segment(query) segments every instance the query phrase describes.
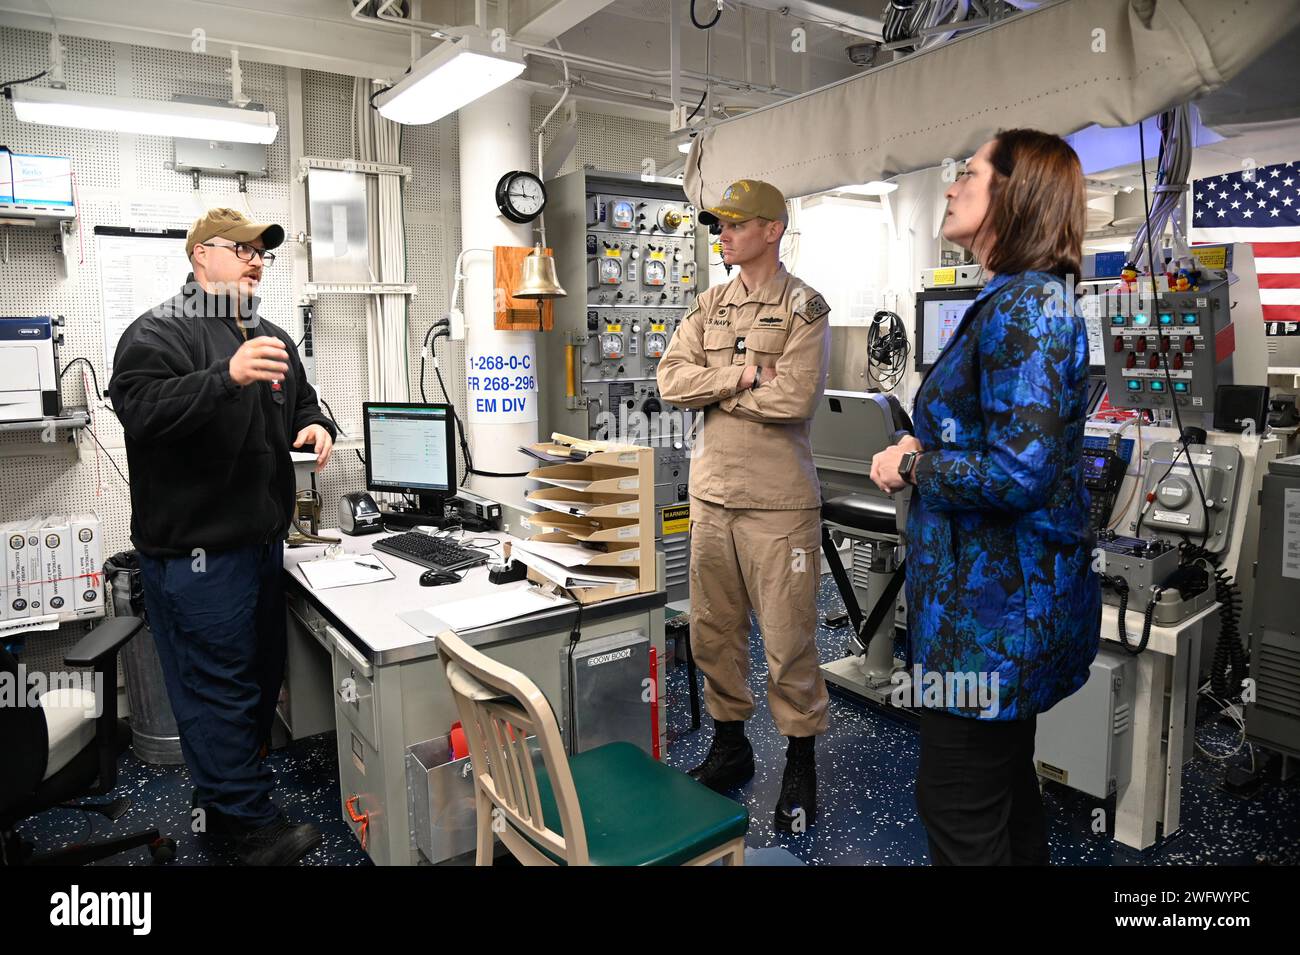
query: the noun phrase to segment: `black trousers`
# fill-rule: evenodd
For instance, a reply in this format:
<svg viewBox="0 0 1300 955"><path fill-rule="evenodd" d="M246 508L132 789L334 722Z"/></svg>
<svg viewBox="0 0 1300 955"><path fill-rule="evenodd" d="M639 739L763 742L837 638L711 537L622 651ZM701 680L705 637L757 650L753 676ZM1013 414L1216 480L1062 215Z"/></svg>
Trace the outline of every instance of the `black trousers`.
<svg viewBox="0 0 1300 955"><path fill-rule="evenodd" d="M1033 762L1036 719L1000 721L961 717L927 708L920 713L920 762L916 793L919 814L927 830L932 865L1047 865L1049 861L1045 816Z"/></svg>

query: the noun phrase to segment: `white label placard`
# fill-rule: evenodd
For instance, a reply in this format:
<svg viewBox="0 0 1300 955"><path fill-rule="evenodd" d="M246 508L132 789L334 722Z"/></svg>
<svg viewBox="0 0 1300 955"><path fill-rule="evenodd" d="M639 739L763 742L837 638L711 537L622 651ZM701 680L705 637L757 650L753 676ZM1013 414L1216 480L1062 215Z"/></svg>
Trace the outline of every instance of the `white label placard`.
<svg viewBox="0 0 1300 955"><path fill-rule="evenodd" d="M466 378L470 421L477 423L502 424L534 422L538 420L535 342L530 338L515 341L495 340L485 347L477 346L467 354Z"/></svg>
<svg viewBox="0 0 1300 955"><path fill-rule="evenodd" d="M1284 522L1282 548L1282 576L1300 580L1300 489L1289 488L1285 490L1284 505Z"/></svg>

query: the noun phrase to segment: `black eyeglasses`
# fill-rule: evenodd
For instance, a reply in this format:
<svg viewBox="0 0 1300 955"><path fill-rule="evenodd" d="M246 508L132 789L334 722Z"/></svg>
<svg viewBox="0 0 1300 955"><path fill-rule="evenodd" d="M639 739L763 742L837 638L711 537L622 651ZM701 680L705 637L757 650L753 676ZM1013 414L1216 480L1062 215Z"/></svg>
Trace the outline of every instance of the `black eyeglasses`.
<svg viewBox="0 0 1300 955"><path fill-rule="evenodd" d="M232 250L237 257L243 261L250 262L256 257L260 257L264 266L271 266L277 258L273 252L263 250L242 242L238 242L232 245L227 245L208 243L199 243L207 247Z"/></svg>

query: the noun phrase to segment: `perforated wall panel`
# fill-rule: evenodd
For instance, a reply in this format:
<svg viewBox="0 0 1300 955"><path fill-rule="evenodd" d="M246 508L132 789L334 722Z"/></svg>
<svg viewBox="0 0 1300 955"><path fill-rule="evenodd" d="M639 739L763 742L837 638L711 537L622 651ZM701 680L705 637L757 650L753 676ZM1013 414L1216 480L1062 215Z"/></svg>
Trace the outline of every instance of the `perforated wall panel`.
<svg viewBox="0 0 1300 955"><path fill-rule="evenodd" d="M93 227L122 224L133 198L168 199L187 214L212 205L233 205L261 219L288 223L290 170L287 135L268 148L268 176L249 180L246 194L239 193L233 179L202 175L197 194L188 175L172 171L173 147L169 138L55 129L16 122L10 109L0 107L0 141L15 150L71 156L79 211L68 278L58 278L52 232L17 228L0 229L0 315L56 314L67 318L60 366L79 356L90 360L104 388L103 321ZM92 432L81 435L79 455L41 445L37 434L0 433L0 522L51 512L95 511L104 523L106 556L129 548L130 495L116 469L127 472L121 429L110 410L96 408ZM460 238L458 124L454 116L431 126L404 129L400 160L413 168L412 180L403 187L409 279L421 289L410 303L411 392L420 396L420 345L431 323L446 314ZM69 88L154 98L187 95L226 97L229 87L224 58L66 37ZM360 438L360 409L367 396L365 307L361 299L335 295L317 301L315 333L318 389L348 436ZM646 156L663 165L676 155L664 141L667 125L580 112L578 144L564 171L586 163L605 170L639 172ZM305 153L341 159L352 156L351 77L307 71L303 75ZM0 77L30 76L47 67L48 33L0 28ZM340 494L364 488L364 470L356 453L341 448L318 481L327 521L333 524ZM243 60L244 92L276 113L284 128L288 115L284 68ZM267 269L262 287L263 314L298 337L301 333L288 266ZM25 660L34 669L60 668L62 656L84 632L84 625L68 625L57 632L29 636ZM466 401L463 343L441 339L436 352L451 399L463 415ZM86 404L80 381L85 365L79 362L64 378L66 406ZM431 363L426 361L423 387L429 401L444 400ZM531 118L535 128L549 107L536 107Z"/></svg>

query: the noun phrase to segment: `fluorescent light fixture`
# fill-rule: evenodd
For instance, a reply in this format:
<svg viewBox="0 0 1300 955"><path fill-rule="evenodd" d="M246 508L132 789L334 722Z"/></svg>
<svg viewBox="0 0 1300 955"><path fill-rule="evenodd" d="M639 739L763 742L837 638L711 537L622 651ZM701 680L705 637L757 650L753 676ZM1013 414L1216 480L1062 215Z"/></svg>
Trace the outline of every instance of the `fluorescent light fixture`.
<svg viewBox="0 0 1300 955"><path fill-rule="evenodd" d="M691 142L689 139L678 144L677 148L680 153L685 154L689 154L691 147Z"/></svg>
<svg viewBox="0 0 1300 955"><path fill-rule="evenodd" d="M467 34L459 39L445 41L441 46L415 63L411 71L394 86L376 97L375 104L380 114L391 121L405 124L420 125L432 123L491 92L518 76L525 69L522 57L517 47L509 44L506 52L496 52L488 39Z"/></svg>
<svg viewBox="0 0 1300 955"><path fill-rule="evenodd" d="M21 121L61 127L102 130L203 140L268 144L274 141L279 129L273 112L232 107L150 100L70 91L65 89L18 85L8 88L16 116Z"/></svg>
<svg viewBox="0 0 1300 955"><path fill-rule="evenodd" d="M898 190L897 183L877 180L862 184L845 187L835 191L867 196L883 196Z"/></svg>

